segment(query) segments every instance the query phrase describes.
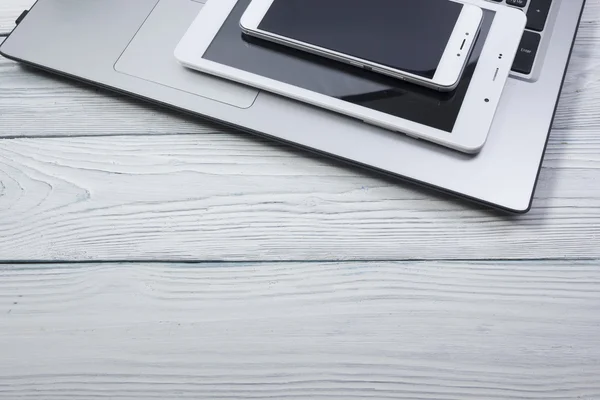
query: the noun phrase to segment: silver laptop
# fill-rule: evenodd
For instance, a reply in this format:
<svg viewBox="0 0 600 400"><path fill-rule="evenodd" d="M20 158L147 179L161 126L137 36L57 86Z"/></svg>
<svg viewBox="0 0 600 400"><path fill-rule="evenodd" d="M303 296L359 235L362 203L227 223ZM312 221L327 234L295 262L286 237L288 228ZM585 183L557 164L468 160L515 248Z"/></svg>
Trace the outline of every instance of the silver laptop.
<svg viewBox="0 0 600 400"><path fill-rule="evenodd" d="M513 76L508 82L487 143L479 155L471 156L420 141L294 101L183 68L172 55L175 47L207 0L38 0L0 47L2 55L21 62L211 119L253 133L264 135L398 177L509 211L521 213L529 210L563 80L585 0L489 0L524 9L528 16L528 26L515 63Z"/></svg>

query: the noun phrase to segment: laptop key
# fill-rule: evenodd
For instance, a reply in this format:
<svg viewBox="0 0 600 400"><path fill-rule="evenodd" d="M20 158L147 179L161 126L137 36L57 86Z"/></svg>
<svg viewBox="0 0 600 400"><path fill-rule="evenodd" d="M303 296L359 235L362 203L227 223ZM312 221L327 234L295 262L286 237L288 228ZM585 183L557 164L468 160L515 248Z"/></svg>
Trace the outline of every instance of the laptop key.
<svg viewBox="0 0 600 400"><path fill-rule="evenodd" d="M518 49L512 68L513 71L527 75L531 73L541 39L541 35L535 32L525 31Z"/></svg>
<svg viewBox="0 0 600 400"><path fill-rule="evenodd" d="M531 0L531 3L527 13L527 23L526 28L532 30L539 32L543 31L547 21L551 6L551 0Z"/></svg>
<svg viewBox="0 0 600 400"><path fill-rule="evenodd" d="M524 7L527 5L527 0L507 0L507 4L509 5L523 8Z"/></svg>

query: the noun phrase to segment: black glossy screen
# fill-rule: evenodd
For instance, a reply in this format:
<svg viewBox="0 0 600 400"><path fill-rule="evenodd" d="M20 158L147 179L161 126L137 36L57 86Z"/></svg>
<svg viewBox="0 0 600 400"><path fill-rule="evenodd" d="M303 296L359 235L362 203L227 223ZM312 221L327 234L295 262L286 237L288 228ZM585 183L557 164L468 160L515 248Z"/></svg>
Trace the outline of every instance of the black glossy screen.
<svg viewBox="0 0 600 400"><path fill-rule="evenodd" d="M448 132L452 131L470 83L482 49L495 15L494 11L484 10L484 17L479 36L457 89L452 92L439 92L327 59L251 37L242 34L239 21L251 0L239 0L203 56L206 59L322 94Z"/></svg>
<svg viewBox="0 0 600 400"><path fill-rule="evenodd" d="M449 0L275 0L258 26L261 30L348 55L428 78L433 78L462 9L463 5Z"/></svg>

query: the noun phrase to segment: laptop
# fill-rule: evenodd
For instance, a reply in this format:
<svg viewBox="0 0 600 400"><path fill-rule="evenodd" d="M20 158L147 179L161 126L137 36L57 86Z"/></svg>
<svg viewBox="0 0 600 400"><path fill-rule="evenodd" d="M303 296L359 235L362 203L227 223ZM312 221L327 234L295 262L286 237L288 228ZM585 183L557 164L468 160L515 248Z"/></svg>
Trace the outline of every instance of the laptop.
<svg viewBox="0 0 600 400"><path fill-rule="evenodd" d="M0 47L0 53L10 59L216 121L248 132L265 136L393 176L515 213L525 213L530 209L545 149L585 0L489 0L510 7L520 7L528 16L528 26L486 144L479 154L472 156L372 126L356 120L292 100L183 68L173 56L175 47L206 2L220 0L38 0Z"/></svg>

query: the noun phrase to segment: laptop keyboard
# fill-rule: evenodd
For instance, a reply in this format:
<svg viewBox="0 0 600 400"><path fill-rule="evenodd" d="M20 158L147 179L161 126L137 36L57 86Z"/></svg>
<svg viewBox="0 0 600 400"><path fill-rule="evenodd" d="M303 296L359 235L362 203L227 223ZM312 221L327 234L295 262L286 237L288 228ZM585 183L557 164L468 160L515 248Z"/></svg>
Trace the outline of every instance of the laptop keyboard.
<svg viewBox="0 0 600 400"><path fill-rule="evenodd" d="M534 64L547 23L551 7L552 0L487 0L496 3L503 3L509 6L521 9L526 12L527 18L527 25L511 71L528 76L532 73Z"/></svg>

